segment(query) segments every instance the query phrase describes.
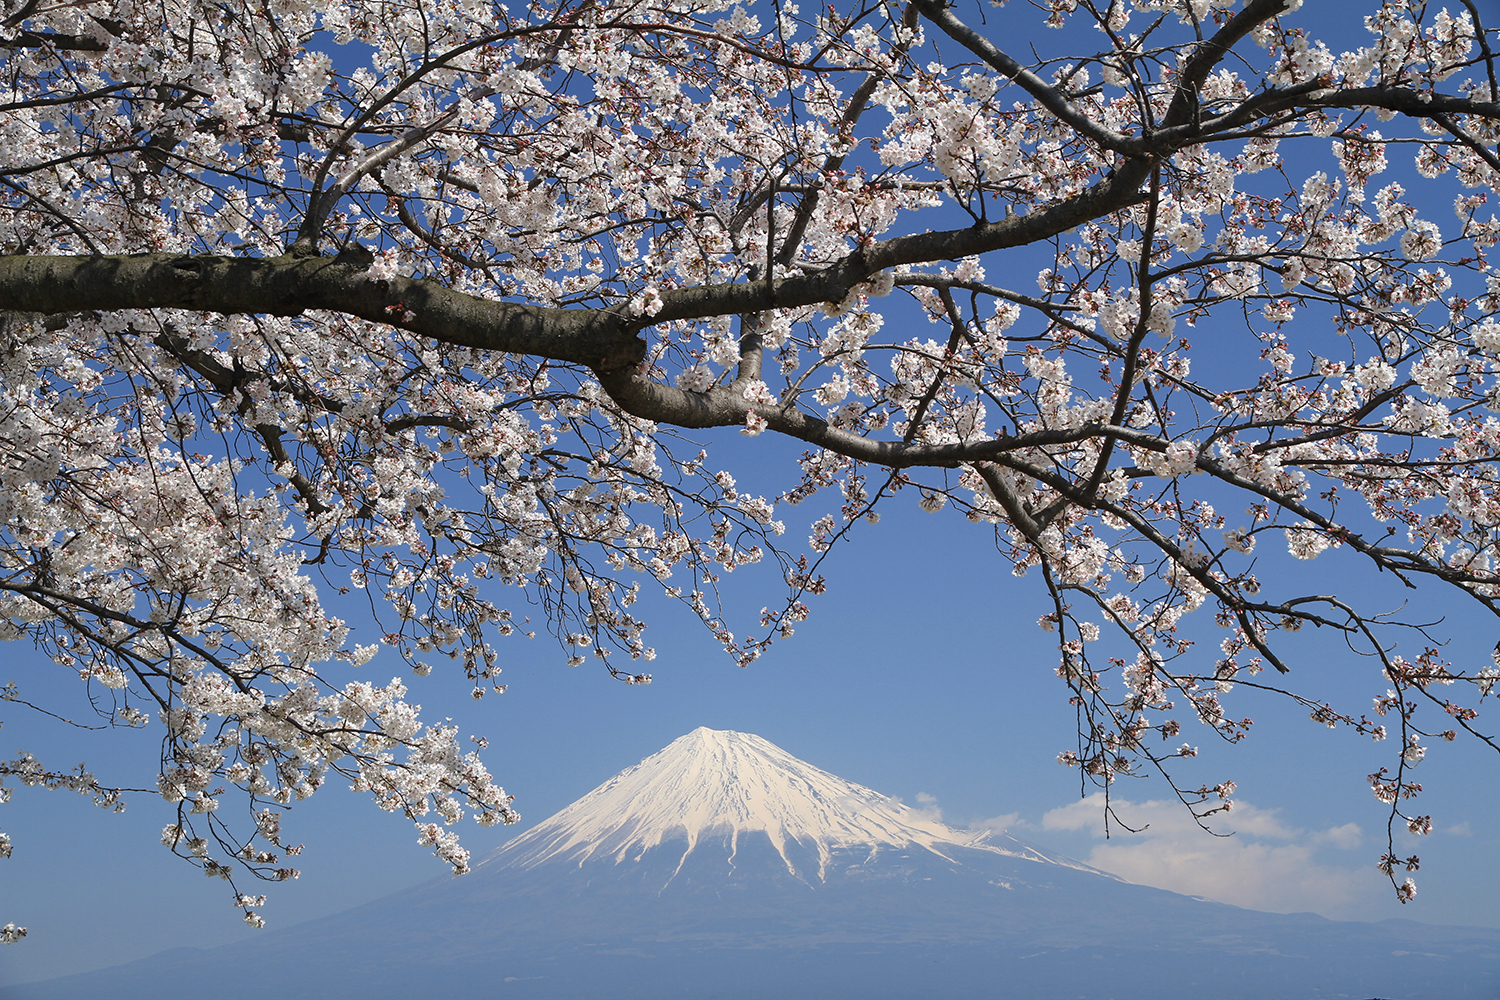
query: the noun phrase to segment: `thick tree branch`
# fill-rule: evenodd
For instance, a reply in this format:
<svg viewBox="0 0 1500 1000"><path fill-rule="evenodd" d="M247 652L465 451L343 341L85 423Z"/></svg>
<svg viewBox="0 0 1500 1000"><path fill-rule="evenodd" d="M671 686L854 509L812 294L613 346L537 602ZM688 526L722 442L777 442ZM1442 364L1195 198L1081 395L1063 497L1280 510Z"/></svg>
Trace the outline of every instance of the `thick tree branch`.
<svg viewBox="0 0 1500 1000"><path fill-rule="evenodd" d="M639 356L640 342L619 314L606 310L569 310L486 300L452 291L432 280L397 277L374 279L365 262L343 258L285 256L253 259L201 255L146 254L109 256L0 256L0 300L10 309L50 315L95 310L170 308L235 315L260 314L291 316L310 310L326 310L400 327L442 342L488 350L529 354L561 361L595 365L632 364Z"/></svg>

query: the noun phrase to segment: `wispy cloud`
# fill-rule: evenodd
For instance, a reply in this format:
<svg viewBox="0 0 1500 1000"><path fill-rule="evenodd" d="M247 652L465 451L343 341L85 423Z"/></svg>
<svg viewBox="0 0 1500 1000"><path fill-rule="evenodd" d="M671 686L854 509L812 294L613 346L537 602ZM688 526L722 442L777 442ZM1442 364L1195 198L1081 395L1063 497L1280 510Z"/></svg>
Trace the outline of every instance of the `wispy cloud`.
<svg viewBox="0 0 1500 1000"><path fill-rule="evenodd" d="M1364 837L1363 830L1355 823L1351 822L1340 826L1331 828L1317 835L1317 839L1325 840L1340 849L1347 850L1357 848L1363 843Z"/></svg>
<svg viewBox="0 0 1500 1000"><path fill-rule="evenodd" d="M931 822L942 822L943 814L935 796L925 792L918 792L916 796L918 807L912 810L921 818Z"/></svg>
<svg viewBox="0 0 1500 1000"><path fill-rule="evenodd" d="M975 830L984 830L996 833L1002 833L1026 827L1030 825L1024 821L1019 813L1013 812L971 822L969 828Z"/></svg>
<svg viewBox="0 0 1500 1000"><path fill-rule="evenodd" d="M1312 911L1338 920L1364 916L1381 889L1369 871L1324 862L1317 857L1318 848L1352 849L1360 845L1365 835L1354 822L1316 832L1287 826L1272 810L1260 809L1241 800L1214 827L1220 832L1234 831L1232 836L1213 836L1200 829L1179 802L1154 800L1135 804L1112 796L1111 805L1120 819L1142 832L1133 835L1111 822L1109 839L1094 846L1087 862L1134 882L1256 909L1278 912ZM1041 829L1087 831L1101 839L1105 836L1102 793L1045 813Z"/></svg>

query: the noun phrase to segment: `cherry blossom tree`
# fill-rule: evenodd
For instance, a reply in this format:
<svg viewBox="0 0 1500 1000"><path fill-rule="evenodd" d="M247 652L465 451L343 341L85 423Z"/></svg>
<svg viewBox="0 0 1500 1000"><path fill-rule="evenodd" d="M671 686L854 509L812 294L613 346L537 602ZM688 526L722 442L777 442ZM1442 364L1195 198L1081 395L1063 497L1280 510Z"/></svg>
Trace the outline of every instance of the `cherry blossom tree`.
<svg viewBox="0 0 1500 1000"><path fill-rule="evenodd" d="M1191 756L1180 721L1196 719L1232 743L1247 731L1224 702L1235 685L1279 691L1319 721L1394 743L1391 765L1369 778L1395 829L1429 830L1410 802L1426 740L1462 737L1499 750L1475 716L1500 670L1393 652L1390 618L1332 595L1261 586L1253 551L1283 545L1300 560L1340 546L1407 586L1437 587L1499 615L1500 273L1486 255L1500 235L1487 195L1500 177L1496 34L1470 0L1451 10L1405 0L1370 8L1354 48L1329 48L1300 24L1299 0L1045 0L1027 37L1002 36L978 5L866 0L814 9L718 0L538 0L519 9L484 0L73 0L0 0L0 318L0 632L36 644L88 687L106 723L164 733L154 789L175 811L162 843L211 875L290 878L282 812L335 776L403 815L457 873L467 867L452 824L513 822L509 798L451 725L423 723L400 681L348 680L385 645L423 676L445 652L482 694L501 689L499 638L528 629L511 605L533 602L574 665L592 656L624 683L648 683L643 592L679 601L745 666L807 616L827 552L887 501L961 514L1050 594L1062 692L1078 708L1078 744L1059 758L1099 784ZM1306 624L1336 630L1371 660L1375 718L1298 692L1298 664L1277 643ZM754 496L679 431L715 428L806 447L775 496ZM0 764L0 779L71 788L114 808L124 791L23 756ZM754 562L774 593L743 625L715 596L721 575ZM379 628L358 636L327 607L331 594L368 597ZM1229 808L1232 785L1173 785L1199 818ZM1224 629L1215 652L1187 639L1183 617L1200 610ZM1393 835L1379 863L1404 901L1414 890ZM261 898L234 891L251 924ZM10 686L11 705L48 710Z"/></svg>

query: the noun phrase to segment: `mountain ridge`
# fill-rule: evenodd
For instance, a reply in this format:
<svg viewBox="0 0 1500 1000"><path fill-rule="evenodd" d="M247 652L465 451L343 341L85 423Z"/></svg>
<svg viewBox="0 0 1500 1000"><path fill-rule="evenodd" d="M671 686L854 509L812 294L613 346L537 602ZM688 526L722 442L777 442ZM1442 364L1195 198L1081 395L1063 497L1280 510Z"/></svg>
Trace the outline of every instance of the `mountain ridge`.
<svg viewBox="0 0 1500 1000"><path fill-rule="evenodd" d="M952 861L942 848L986 850L1108 875L1078 861L1041 850L1008 835L984 831L960 831L922 815L899 800L823 771L756 735L700 727L612 777L543 822L486 855L474 866L526 869L562 859L581 865L611 855L617 864L679 838L687 840L681 863L709 836L728 833L732 860L742 834L765 833L790 873L803 878L786 846L791 841L818 852L816 879L826 882L828 865L837 850L868 846L873 850L919 847ZM1009 845L992 842L1002 837Z"/></svg>
<svg viewBox="0 0 1500 1000"><path fill-rule="evenodd" d="M464 878L429 882L339 914L267 934L252 944L160 956L111 969L14 987L5 1000L159 1000L164 983L214 983L216 1000L259 1000L271 982L282 1000L365 1000L433 990L517 1000L815 1000L852 994L866 1000L1141 1000L1205 995L1220 1000L1325 1000L1378 996L1394 1000L1496 1000L1500 995L1500 931L1396 922L1342 924L1309 914L1267 914L1136 885L1000 835L985 836L952 830L890 798L804 763L757 736L699 729L624 771L486 857Z"/></svg>

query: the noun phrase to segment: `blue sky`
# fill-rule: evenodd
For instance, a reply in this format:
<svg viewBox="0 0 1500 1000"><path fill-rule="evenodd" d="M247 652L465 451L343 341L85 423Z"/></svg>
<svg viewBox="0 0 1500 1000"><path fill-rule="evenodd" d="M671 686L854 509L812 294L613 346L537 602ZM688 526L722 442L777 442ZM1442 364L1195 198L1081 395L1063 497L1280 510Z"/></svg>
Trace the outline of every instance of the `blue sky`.
<svg viewBox="0 0 1500 1000"><path fill-rule="evenodd" d="M694 618L660 601L647 640L659 650L650 687L624 687L593 664L569 669L551 639L501 641L508 693L475 703L452 676L414 678L387 652L354 675L379 682L403 673L429 719L447 716L490 742L486 757L524 816L519 828L460 828L476 857L544 818L617 772L699 725L757 733L817 766L924 808L956 826L991 826L1056 848L1134 880L1266 909L1315 911L1337 919L1401 919L1500 926L1500 877L1493 853L1500 812L1493 790L1494 753L1467 741L1433 746L1415 776L1426 786L1418 811L1433 814L1438 832L1419 845L1403 835L1398 850L1423 855L1416 903L1401 908L1373 867L1383 848L1385 809L1370 793L1363 776L1389 762L1392 748L1312 723L1304 711L1240 688L1228 700L1232 714L1256 719L1252 737L1239 747L1223 747L1207 729L1189 724L1182 737L1204 751L1181 772L1185 782L1237 781L1239 806L1218 828L1235 836L1217 840L1190 826L1159 780L1122 781L1115 790L1126 818L1151 827L1140 835L1099 836L1099 803L1082 799L1077 775L1054 761L1075 742L1067 693L1054 675L1054 640L1034 624L1049 608L1039 579L1015 579L994 550L991 532L953 512L923 514L905 494L824 563L831 587L796 634L747 670L736 668ZM0 917L31 928L23 943L0 950L0 985L127 961L173 947L225 944L257 933L241 924L223 883L208 880L157 844L170 810L148 796L133 796L124 814L110 816L71 794L21 788L0 812L0 827L14 837L15 854L0 864ZM416 844L411 824L333 783L294 809L284 825L290 840L306 844L300 881L270 887L264 918L277 928L332 913L445 873L444 866ZM1493 618L1438 591L1404 592L1338 550L1307 564L1291 560L1267 537L1258 554L1268 592L1335 593L1365 606L1435 621L1451 661L1470 670L1484 664L1500 631ZM13 706L4 706L0 755L26 749L53 767L86 762L104 783L143 785L155 778L157 732L81 732ZM1308 630L1286 649L1297 689L1359 714L1385 689L1374 668L1332 636ZM801 449L765 436L750 443L732 432L704 437L747 490L772 494L786 487ZM0 645L0 684L14 679L28 698L89 722L80 689L19 643ZM731 626L741 634L779 586L763 571L750 568L724 581ZM782 509L794 551L823 507ZM1191 626L1207 650L1220 638L1209 615ZM1399 651L1421 651L1414 634Z"/></svg>

